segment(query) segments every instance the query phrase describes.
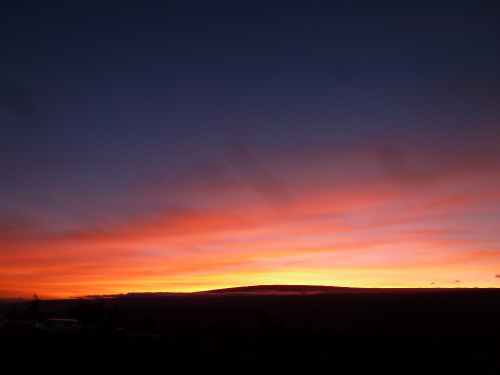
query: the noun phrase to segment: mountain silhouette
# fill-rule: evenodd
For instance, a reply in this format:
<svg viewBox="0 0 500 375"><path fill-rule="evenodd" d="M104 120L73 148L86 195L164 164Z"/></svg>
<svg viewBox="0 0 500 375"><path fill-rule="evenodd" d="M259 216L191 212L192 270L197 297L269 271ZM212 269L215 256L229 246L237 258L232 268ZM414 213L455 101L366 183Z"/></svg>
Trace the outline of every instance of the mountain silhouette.
<svg viewBox="0 0 500 375"><path fill-rule="evenodd" d="M349 291L357 288L314 285L256 285L254 286L247 286L235 287L211 290L200 292L197 293L268 293L272 294L275 293L301 293L305 294L314 293L329 293L343 291Z"/></svg>

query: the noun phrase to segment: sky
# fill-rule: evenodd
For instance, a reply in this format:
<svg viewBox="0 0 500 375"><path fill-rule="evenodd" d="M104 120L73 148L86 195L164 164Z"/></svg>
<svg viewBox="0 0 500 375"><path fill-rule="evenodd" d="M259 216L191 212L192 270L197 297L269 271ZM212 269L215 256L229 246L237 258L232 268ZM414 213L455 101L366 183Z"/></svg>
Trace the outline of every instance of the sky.
<svg viewBox="0 0 500 375"><path fill-rule="evenodd" d="M58 298L133 292L186 292L258 284L302 284L359 287L500 287L500 1L87 1L2 1L0 14L1 84L0 166L0 297Z"/></svg>

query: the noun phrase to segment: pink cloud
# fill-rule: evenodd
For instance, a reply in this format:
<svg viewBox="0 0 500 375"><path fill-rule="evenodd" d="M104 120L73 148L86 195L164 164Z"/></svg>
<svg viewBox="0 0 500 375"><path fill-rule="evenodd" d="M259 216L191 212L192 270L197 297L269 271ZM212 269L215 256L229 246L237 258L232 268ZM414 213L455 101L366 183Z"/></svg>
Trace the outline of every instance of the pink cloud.
<svg viewBox="0 0 500 375"><path fill-rule="evenodd" d="M258 180L269 173L276 177L288 192L285 200L268 200L257 187L261 182L242 183L236 180L210 181L201 186L190 187L188 179L178 186L135 190L135 204L140 210L124 210L125 215L92 220L67 221L42 213L27 219L6 220L1 228L2 248L0 261L6 269L3 277L10 288L32 290L37 287L56 293L58 282L67 293L72 288L90 294L109 292L128 292L127 288L133 284L159 288L186 283L186 278L202 286L228 282L229 276L252 283L252 278L274 275L311 274L334 275L344 269L381 271L398 279L400 283L414 285L421 276L400 276L401 269L419 275L420 269L465 270L472 263L477 270L492 272L499 261L495 226L491 221L500 200L500 194L495 187L500 178L494 172L498 165L488 157L463 164L461 158L431 165L432 155L396 154L395 170L386 171L379 167L373 150L352 151L348 153L322 151L299 155L268 153L263 173L252 169L245 178ZM407 164L428 176L412 187L420 172L404 178L387 177ZM294 169L279 169L288 157L297 162ZM388 275L371 281L360 276L364 283L391 282ZM353 279L344 274L344 279L331 279L336 283L353 283ZM214 275L207 281L206 273Z"/></svg>

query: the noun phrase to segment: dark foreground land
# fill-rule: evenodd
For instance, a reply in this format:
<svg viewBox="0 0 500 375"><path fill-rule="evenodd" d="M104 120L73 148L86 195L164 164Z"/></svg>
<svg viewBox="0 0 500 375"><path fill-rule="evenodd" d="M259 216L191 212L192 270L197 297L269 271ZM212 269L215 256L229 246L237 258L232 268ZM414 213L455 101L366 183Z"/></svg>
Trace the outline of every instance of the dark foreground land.
<svg viewBox="0 0 500 375"><path fill-rule="evenodd" d="M179 295L175 294L130 295L103 300L40 301L38 315L48 317L77 318L88 324L90 319L100 324L94 333L73 337L38 337L30 334L29 327L13 326L0 333L0 370L1 374L24 373L118 374L123 373L151 374L258 373L300 373L323 374L364 372L370 374L500 374L500 289L371 290L343 289L329 293L307 294L219 293ZM33 311L33 302L0 304L0 314L7 315L12 312ZM117 324L126 331L116 330Z"/></svg>

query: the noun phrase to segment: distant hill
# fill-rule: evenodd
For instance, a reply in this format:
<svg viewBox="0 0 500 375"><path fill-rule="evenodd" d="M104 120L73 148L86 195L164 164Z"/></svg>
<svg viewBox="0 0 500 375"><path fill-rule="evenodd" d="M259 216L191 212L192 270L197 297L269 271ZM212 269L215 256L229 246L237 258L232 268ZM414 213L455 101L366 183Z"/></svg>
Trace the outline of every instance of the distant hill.
<svg viewBox="0 0 500 375"><path fill-rule="evenodd" d="M298 294L325 293L332 293L342 291L349 291L357 288L310 285L257 285L255 286L247 286L227 288L204 291L199 293L214 293L218 294L227 293L252 293L289 294L289 293Z"/></svg>

